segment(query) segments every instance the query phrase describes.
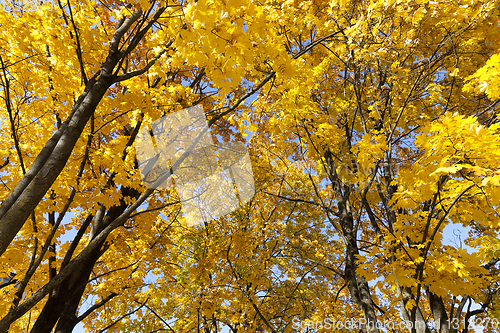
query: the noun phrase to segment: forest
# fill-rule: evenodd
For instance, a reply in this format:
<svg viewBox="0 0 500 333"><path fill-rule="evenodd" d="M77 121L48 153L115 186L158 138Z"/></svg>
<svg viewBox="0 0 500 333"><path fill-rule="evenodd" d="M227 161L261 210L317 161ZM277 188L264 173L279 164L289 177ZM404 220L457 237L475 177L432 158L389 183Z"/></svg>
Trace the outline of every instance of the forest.
<svg viewBox="0 0 500 333"><path fill-rule="evenodd" d="M238 333L243 332L494 333L500 330L500 0L2 0L0 10L0 333L76 333L80 326L88 332Z"/></svg>

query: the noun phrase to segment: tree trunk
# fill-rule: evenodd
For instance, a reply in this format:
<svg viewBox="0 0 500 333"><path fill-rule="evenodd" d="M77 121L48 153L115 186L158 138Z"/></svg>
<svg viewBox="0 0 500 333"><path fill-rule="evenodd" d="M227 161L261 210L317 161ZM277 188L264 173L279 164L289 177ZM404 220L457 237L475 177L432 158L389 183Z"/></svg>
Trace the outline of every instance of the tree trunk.
<svg viewBox="0 0 500 333"><path fill-rule="evenodd" d="M58 130L46 144L26 173L9 195L2 203L0 207L0 255L2 255L38 204L43 198L65 166L77 141L80 137L88 121L108 89L114 82L116 77L112 72L123 55L118 49L121 38L130 27L141 15L142 11L137 11L127 18L123 18L119 23L110 44L109 55L99 71L86 85L85 89L76 102L69 116Z"/></svg>
<svg viewBox="0 0 500 333"><path fill-rule="evenodd" d="M56 325L55 333L71 333L76 325L78 324L77 315L80 302L85 290L86 286L95 264L104 252L102 248L106 240L102 240L99 246L86 257L78 266L61 284L56 292L51 293L48 300L33 327L30 333L50 333ZM95 230L94 235L98 235L100 231L124 212L128 206L123 199L125 197L138 198L140 193L134 189L126 187L121 189L123 197L120 202L120 206L111 207L100 225L96 226L98 230Z"/></svg>
<svg viewBox="0 0 500 333"><path fill-rule="evenodd" d="M342 228L343 237L346 248L346 262L344 272L344 278L352 298L362 312L366 323L361 325L364 333L380 333L377 324L377 319L373 302L371 298L369 286L365 278L357 273L358 266L356 257L360 254L357 244L356 230L354 230L354 222L348 201L348 188L342 194L342 186L337 174L336 169L331 152L327 150L324 155L338 206L339 222Z"/></svg>

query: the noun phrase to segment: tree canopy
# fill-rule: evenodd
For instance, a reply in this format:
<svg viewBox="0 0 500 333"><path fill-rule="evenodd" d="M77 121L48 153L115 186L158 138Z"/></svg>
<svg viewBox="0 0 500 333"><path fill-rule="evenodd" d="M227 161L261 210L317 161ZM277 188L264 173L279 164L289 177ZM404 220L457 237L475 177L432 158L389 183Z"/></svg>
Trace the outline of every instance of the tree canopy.
<svg viewBox="0 0 500 333"><path fill-rule="evenodd" d="M0 273L0 332L69 333L81 321L88 332L366 332L457 333L498 331L500 317L500 115L500 0L383 0L223 0L129 0L5 0L0 3ZM238 196L242 207L211 220L188 221L178 171L194 154L189 150L162 166L171 170L157 180L171 186L150 186L141 167L138 138L159 120L191 107L203 110L207 123L203 130L216 143L246 148L253 173L252 196ZM451 245L443 230L448 226L470 231ZM219 151L218 167L224 163Z"/></svg>

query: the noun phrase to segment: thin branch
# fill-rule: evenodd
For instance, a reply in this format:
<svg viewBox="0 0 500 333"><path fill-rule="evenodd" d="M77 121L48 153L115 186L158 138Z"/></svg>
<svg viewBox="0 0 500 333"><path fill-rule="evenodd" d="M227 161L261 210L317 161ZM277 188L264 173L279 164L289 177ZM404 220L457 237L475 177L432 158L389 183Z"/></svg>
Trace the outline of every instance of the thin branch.
<svg viewBox="0 0 500 333"><path fill-rule="evenodd" d="M167 321L166 321L160 316L151 308L149 306L145 305L146 308L150 311L158 318L168 327L171 332L176 333L174 329L173 331L173 328L169 325Z"/></svg>
<svg viewBox="0 0 500 333"><path fill-rule="evenodd" d="M87 76L85 70L82 53L80 42L80 35L76 26L73 15L71 5L69 0L68 1L68 7L70 15L70 20L72 24L75 35L76 49L78 60L79 60L80 68L84 84L86 85L88 82Z"/></svg>
<svg viewBox="0 0 500 333"><path fill-rule="evenodd" d="M104 305L112 299L118 295L119 294L113 293L112 293L99 302L95 304L88 309L81 315L76 318L76 321L77 323L82 321L83 320L93 312L98 309Z"/></svg>
<svg viewBox="0 0 500 333"><path fill-rule="evenodd" d="M343 32L346 29L344 28L341 29L324 37L318 39L314 41L309 44L302 50L298 52L294 55L292 57L293 59L297 59L298 58L309 51L315 46L327 40L328 39L333 37L338 34Z"/></svg>
<svg viewBox="0 0 500 333"><path fill-rule="evenodd" d="M155 63L167 50L172 44L174 42L170 41L166 44L166 45L164 49L160 51L160 53L153 58L144 68L125 74L116 77L113 81L114 83L123 81L139 75L143 74L149 70Z"/></svg>
<svg viewBox="0 0 500 333"><path fill-rule="evenodd" d="M135 313L145 306L145 305L149 299L149 296L139 307L132 311L121 316L115 320L107 326L99 331L98 332L98 333L102 333L104 332L119 322L123 319Z"/></svg>

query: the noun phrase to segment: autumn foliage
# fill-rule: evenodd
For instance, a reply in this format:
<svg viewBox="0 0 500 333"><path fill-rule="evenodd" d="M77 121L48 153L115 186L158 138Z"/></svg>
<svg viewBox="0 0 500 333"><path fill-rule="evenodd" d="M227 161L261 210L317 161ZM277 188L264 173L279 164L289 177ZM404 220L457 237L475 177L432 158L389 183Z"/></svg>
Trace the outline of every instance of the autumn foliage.
<svg viewBox="0 0 500 333"><path fill-rule="evenodd" d="M497 332L500 319L500 117L500 0L379 1L373 0L227 0L223 1L7 0L0 3L0 302L0 332L69 333L81 322L88 332L301 332L394 332L429 333L479 332L474 323L481 323L485 332ZM256 195L239 209L215 220L187 223L175 186L155 189L143 184L136 154L136 139L141 128L164 116L195 105L202 105L214 141L237 142L250 152ZM359 322L359 328L334 328L331 323ZM445 229L465 231L451 243ZM387 323L386 329L362 323Z"/></svg>

